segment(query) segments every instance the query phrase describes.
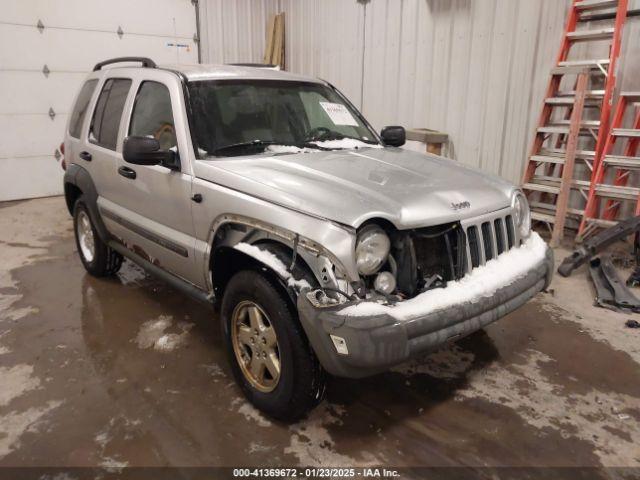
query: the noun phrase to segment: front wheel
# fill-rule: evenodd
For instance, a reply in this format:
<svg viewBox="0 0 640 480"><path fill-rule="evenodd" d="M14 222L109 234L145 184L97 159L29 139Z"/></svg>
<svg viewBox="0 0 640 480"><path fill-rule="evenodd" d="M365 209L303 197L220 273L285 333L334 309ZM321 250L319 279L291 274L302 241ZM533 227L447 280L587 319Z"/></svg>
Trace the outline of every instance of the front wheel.
<svg viewBox="0 0 640 480"><path fill-rule="evenodd" d="M325 376L308 342L289 299L269 278L255 271L241 271L234 276L226 287L221 310L221 317L229 356L235 377L250 402L269 416L284 421L295 421L304 415L321 400L324 392Z"/></svg>
<svg viewBox="0 0 640 480"><path fill-rule="evenodd" d="M107 276L117 273L121 266L123 261L122 255L107 246L99 237L91 219L87 206L83 197L80 197L76 202L74 208L74 229L76 242L78 253L85 269L91 274L98 277Z"/></svg>

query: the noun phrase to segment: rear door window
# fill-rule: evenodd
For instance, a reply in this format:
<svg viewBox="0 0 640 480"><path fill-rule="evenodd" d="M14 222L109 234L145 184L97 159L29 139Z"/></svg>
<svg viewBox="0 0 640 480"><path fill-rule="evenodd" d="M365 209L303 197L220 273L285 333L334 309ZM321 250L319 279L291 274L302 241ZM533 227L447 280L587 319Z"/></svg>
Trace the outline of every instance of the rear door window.
<svg viewBox="0 0 640 480"><path fill-rule="evenodd" d="M96 78L85 82L79 94L72 112L69 127L69 134L75 138L79 138L89 104L98 81Z"/></svg>
<svg viewBox="0 0 640 480"><path fill-rule="evenodd" d="M128 79L108 79L105 83L96 104L89 132L89 141L95 144L111 150L116 150L117 137L123 110L132 81Z"/></svg>

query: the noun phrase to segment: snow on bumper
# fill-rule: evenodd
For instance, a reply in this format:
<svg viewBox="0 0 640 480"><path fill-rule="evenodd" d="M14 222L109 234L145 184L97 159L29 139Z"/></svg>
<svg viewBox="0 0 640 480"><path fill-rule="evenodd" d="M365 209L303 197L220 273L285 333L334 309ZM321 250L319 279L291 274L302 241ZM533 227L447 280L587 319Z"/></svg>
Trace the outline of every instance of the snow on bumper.
<svg viewBox="0 0 640 480"><path fill-rule="evenodd" d="M430 351L449 341L461 338L482 328L520 307L550 283L553 269L553 253L537 234L533 233L525 243L476 269L459 281L451 282L443 289L432 290L392 306L365 301L329 308L315 308L303 294L298 297L298 308L301 322L324 368L334 375L358 378L377 373L417 355ZM330 335L343 339L349 354L338 354Z"/></svg>

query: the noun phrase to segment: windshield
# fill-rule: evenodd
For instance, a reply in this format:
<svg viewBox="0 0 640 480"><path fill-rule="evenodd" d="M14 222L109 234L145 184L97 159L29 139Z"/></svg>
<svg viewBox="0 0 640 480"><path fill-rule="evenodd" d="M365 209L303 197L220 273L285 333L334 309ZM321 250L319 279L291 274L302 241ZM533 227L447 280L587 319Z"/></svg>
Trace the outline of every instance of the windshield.
<svg viewBox="0 0 640 480"><path fill-rule="evenodd" d="M212 80L189 82L188 86L192 113L194 134L200 157L245 155L271 151L275 153L291 153L378 146L375 134L361 121L357 112L346 103L338 93L322 84L284 81L252 80L228 81Z"/></svg>

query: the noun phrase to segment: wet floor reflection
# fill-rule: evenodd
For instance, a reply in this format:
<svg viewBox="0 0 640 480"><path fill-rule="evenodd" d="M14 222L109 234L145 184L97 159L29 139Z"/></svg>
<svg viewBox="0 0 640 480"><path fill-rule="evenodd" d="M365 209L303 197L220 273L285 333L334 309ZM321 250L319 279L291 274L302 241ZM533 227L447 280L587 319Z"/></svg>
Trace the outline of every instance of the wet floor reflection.
<svg viewBox="0 0 640 480"><path fill-rule="evenodd" d="M26 409L59 401L34 432L25 428L0 464L32 463L35 454L45 465L54 460L71 465L348 465L359 464L428 465L486 464L500 465L561 464L597 465L602 457L595 454L597 440L582 434L588 424L583 415L603 415L605 407L592 408L586 401L593 387L617 394L607 399L626 415L634 415L624 402L640 398L637 365L601 343L577 334L578 326L561 321L534 302L500 322L439 351L376 376L362 380L330 379L326 401L303 422L285 426L262 416L246 402L232 379L215 312L175 291L127 262L117 278L96 280L85 273L75 255L73 244L64 238L50 248L51 258L13 271L23 297L14 307L30 313L16 323L1 341L12 351L3 362L30 366L39 385L11 404L11 409ZM603 425L594 426L593 435L611 434L607 442L636 438L626 425ZM607 379L587 368L588 352L596 352L600 361L617 368Z"/></svg>

